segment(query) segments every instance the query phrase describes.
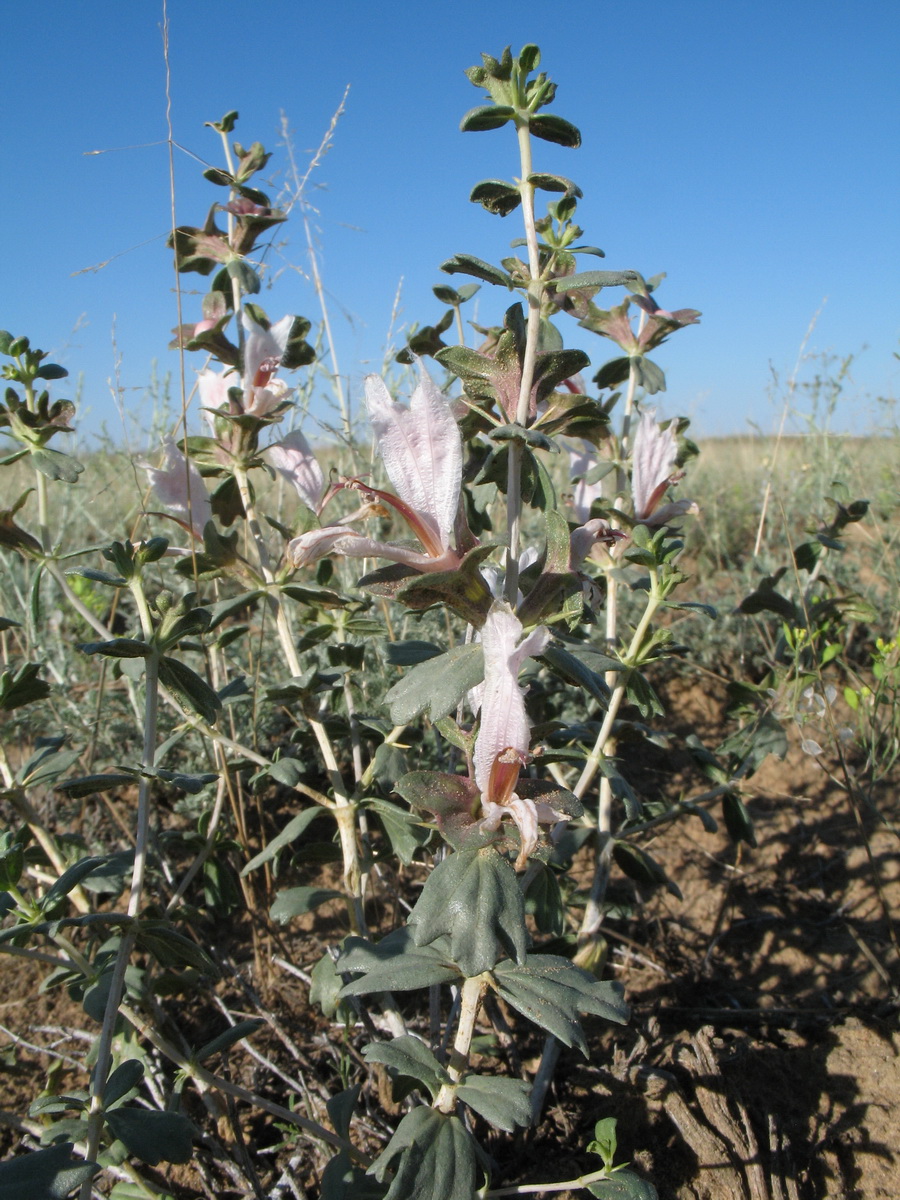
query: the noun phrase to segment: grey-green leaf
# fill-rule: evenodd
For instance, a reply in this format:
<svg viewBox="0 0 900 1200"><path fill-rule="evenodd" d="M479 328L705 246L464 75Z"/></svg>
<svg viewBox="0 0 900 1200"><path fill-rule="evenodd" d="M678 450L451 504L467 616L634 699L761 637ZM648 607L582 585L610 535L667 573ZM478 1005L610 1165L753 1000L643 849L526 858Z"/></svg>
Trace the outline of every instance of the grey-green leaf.
<svg viewBox="0 0 900 1200"><path fill-rule="evenodd" d="M526 1128L531 1125L532 1115L530 1098L531 1085L525 1081L497 1076L467 1075L455 1094L491 1124L512 1133L516 1126Z"/></svg>
<svg viewBox="0 0 900 1200"><path fill-rule="evenodd" d="M74 1189L97 1174L101 1169L99 1164L73 1157L73 1143L68 1142L48 1148L24 1154L0 1164L0 1195L11 1200L65 1200Z"/></svg>
<svg viewBox="0 0 900 1200"><path fill-rule="evenodd" d="M244 877L273 858L283 849L303 834L308 826L327 810L319 807L313 807L304 810L291 819L281 832L271 839L264 849L246 864L241 871L241 876Z"/></svg>
<svg viewBox="0 0 900 1200"><path fill-rule="evenodd" d="M209 724L214 723L222 706L220 699L206 681L190 668L178 660L164 655L159 661L159 679L171 692L183 710L188 713L195 713Z"/></svg>
<svg viewBox="0 0 900 1200"><path fill-rule="evenodd" d="M337 966L340 973L362 973L362 977L345 984L341 996L362 995L376 992L413 990L437 984L459 980L459 970L450 962L448 945L443 940L435 945L418 946L413 943L411 929L402 926L375 944L358 937L347 938Z"/></svg>
<svg viewBox="0 0 900 1200"><path fill-rule="evenodd" d="M658 1200L658 1192L652 1184L642 1179L629 1169L623 1168L615 1171L609 1179L586 1185L589 1192L600 1200Z"/></svg>
<svg viewBox="0 0 900 1200"><path fill-rule="evenodd" d="M132 1089L136 1087L143 1077L144 1071L144 1064L137 1059L128 1059L117 1067L108 1078L103 1097L104 1106L108 1109L126 1096Z"/></svg>
<svg viewBox="0 0 900 1200"><path fill-rule="evenodd" d="M266 1022L261 1018L252 1018L239 1022L201 1047L194 1056L195 1061L199 1063L215 1055L223 1053L242 1040L252 1035Z"/></svg>
<svg viewBox="0 0 900 1200"><path fill-rule="evenodd" d="M507 860L492 847L482 849L459 851L446 857L430 874L408 921L416 945L423 947L445 934L450 940L450 955L465 976L471 977L493 968L501 958L512 957L518 962L524 962L527 943L523 898L515 873Z"/></svg>
<svg viewBox="0 0 900 1200"><path fill-rule="evenodd" d="M450 1076L429 1048L419 1039L410 1035L405 1035L388 1042L374 1042L364 1047L363 1056L367 1061L381 1063L403 1075L409 1076L424 1084L434 1098L443 1084L450 1082Z"/></svg>
<svg viewBox="0 0 900 1200"><path fill-rule="evenodd" d="M368 1171L381 1181L393 1169L394 1176L385 1200L471 1200L475 1193L476 1155L472 1137L458 1117L446 1115L426 1106L420 1106L406 1114L387 1146Z"/></svg>
<svg viewBox="0 0 900 1200"><path fill-rule="evenodd" d="M618 982L598 981L594 976L565 959L554 955L532 954L527 956L524 964L501 963L494 970L495 985L500 994L512 1007L569 1046L575 1046L587 1057L588 1052L579 1014L590 1013L618 1023L627 1022L629 1010L623 999L623 987Z"/></svg>
<svg viewBox="0 0 900 1200"><path fill-rule="evenodd" d="M470 689L484 680L484 665L483 648L479 642L454 647L439 657L430 659L413 668L388 691L386 698L390 706L391 718L395 725L405 724L427 710L434 721L451 713Z"/></svg>
<svg viewBox="0 0 900 1200"><path fill-rule="evenodd" d="M270 918L280 924L285 924L294 917L308 912L331 900L342 898L342 893L333 889L308 886L301 886L277 892L269 913Z"/></svg>
<svg viewBox="0 0 900 1200"><path fill-rule="evenodd" d="M192 1155L192 1139L194 1128L191 1122L183 1114L127 1107L111 1110L106 1115L106 1120L112 1135L124 1143L129 1152L153 1167L162 1161L174 1163L187 1163Z"/></svg>

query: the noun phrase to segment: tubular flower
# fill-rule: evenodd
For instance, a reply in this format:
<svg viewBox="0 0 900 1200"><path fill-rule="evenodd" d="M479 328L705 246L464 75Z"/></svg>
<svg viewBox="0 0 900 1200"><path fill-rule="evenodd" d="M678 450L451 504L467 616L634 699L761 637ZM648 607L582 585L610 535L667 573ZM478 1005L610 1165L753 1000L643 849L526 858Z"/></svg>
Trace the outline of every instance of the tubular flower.
<svg viewBox="0 0 900 1200"><path fill-rule="evenodd" d="M461 437L449 404L424 372L407 408L393 402L383 381L373 374L366 379L365 400L385 470L397 494L386 493L355 479L343 481L343 487L360 492L369 505L386 505L399 512L420 541L421 551L402 545L376 541L337 524L303 534L288 545L288 557L294 566L306 565L330 553L353 557L382 557L429 572L450 570L461 561L451 544L459 502L462 468Z"/></svg>
<svg viewBox="0 0 900 1200"><path fill-rule="evenodd" d="M676 470L677 444L674 423L662 431L655 418L655 410L645 410L641 415L634 442L632 478L632 492L635 518L638 523L656 526L664 525L679 516L699 511L692 500L677 501L658 507L669 485L680 480L681 474Z"/></svg>
<svg viewBox="0 0 900 1200"><path fill-rule="evenodd" d="M504 816L510 815L520 831L520 848L515 869L521 869L538 842L538 823L558 820L562 817L548 805L518 796L515 791L521 769L530 759L530 724L525 710L524 691L518 683L519 672L524 659L542 653L550 638L549 630L537 627L517 645L523 626L507 603L497 600L492 606L482 630L485 665L485 680L479 695L469 696L474 707L480 708L481 720L474 756L475 781L481 792L482 828L490 832L498 828Z"/></svg>
<svg viewBox="0 0 900 1200"><path fill-rule="evenodd" d="M164 442L164 458L160 468L155 468L147 464L142 464L147 473L149 482L158 500L175 515L187 518L196 537L201 540L206 523L212 519L210 500L201 476L193 463L187 460L172 438L168 436ZM182 522L187 529L187 521Z"/></svg>

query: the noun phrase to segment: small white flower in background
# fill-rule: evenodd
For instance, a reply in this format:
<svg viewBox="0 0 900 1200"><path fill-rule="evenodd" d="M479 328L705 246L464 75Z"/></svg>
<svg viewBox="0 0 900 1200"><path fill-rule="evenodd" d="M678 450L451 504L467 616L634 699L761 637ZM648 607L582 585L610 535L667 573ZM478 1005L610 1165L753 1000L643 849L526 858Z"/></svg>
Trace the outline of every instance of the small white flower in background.
<svg viewBox="0 0 900 1200"><path fill-rule="evenodd" d="M187 460L172 438L168 436L164 441L164 456L162 464L157 468L145 463L141 464L147 472L149 482L158 500L176 516L183 517L188 521L198 539L202 539L203 530L207 522L212 519L210 500L201 476L193 463Z"/></svg>
<svg viewBox="0 0 900 1200"><path fill-rule="evenodd" d="M515 790L521 769L530 759L530 726L525 707L524 691L517 681L524 660L542 653L550 639L550 632L544 627L537 628L520 641L523 626L507 603L495 600L481 631L485 663L485 683L470 694L470 703L475 711L480 711L480 725L474 753L475 781L481 791L482 827L489 832L497 830L504 816L511 816L519 830L520 846L516 869L521 869L538 843L538 823L560 820L562 816L548 805L518 796Z"/></svg>
<svg viewBox="0 0 900 1200"><path fill-rule="evenodd" d="M450 405L424 371L407 408L393 401L381 378L371 374L366 380L365 401L387 475L395 489L396 495L370 487L359 480L345 480L342 486L360 492L369 505L386 505L399 512L420 541L421 551L403 545L379 542L337 524L310 531L293 540L288 547L288 557L294 566L306 565L330 553L353 557L382 557L430 572L453 569L461 561L453 548L453 532L459 504L462 470L462 446L459 430Z"/></svg>
<svg viewBox="0 0 900 1200"><path fill-rule="evenodd" d="M634 441L632 465L632 493L635 519L642 524L661 526L680 516L698 511L695 502L688 500L677 501L658 507L669 485L680 480L680 473L676 470L677 442L674 424L670 423L663 431L655 419L655 410L648 409L641 413Z"/></svg>
<svg viewBox="0 0 900 1200"><path fill-rule="evenodd" d="M293 485L303 503L313 511L317 511L324 491L324 478L320 465L301 430L294 430L286 435L282 440L267 447L262 455L268 463Z"/></svg>

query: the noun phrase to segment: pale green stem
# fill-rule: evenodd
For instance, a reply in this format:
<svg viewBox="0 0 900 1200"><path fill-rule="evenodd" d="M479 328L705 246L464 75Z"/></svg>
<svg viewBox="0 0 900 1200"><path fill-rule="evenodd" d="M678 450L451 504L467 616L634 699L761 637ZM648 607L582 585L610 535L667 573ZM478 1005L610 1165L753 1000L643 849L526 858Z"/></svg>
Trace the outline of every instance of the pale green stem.
<svg viewBox="0 0 900 1200"><path fill-rule="evenodd" d="M335 803L332 810L337 819L344 866L344 877L349 894L351 919L357 932L363 933L365 929L363 913L363 883L356 832L356 811L349 798L331 741L323 724L314 713L305 709L304 714L315 737L335 795ZM259 566L268 587L267 600L275 621L280 643L289 669L295 678L303 673L287 614L280 597L271 586L274 582L269 556L252 500L246 469L240 464L234 464L233 472L245 511L250 532L256 549Z"/></svg>
<svg viewBox="0 0 900 1200"><path fill-rule="evenodd" d="M604 757L604 748L611 734L620 707L626 692L626 686L621 680L621 673L617 672L616 676L618 680L612 692L605 718L578 781L572 791L581 799L593 780ZM662 598L658 593L658 581L656 571L651 569L651 589L644 614L636 627L627 652L623 660L625 667L631 665L644 639Z"/></svg>
<svg viewBox="0 0 900 1200"><path fill-rule="evenodd" d="M612 830L613 796L611 780L605 776L600 780L597 825L599 841L597 867L582 926L582 933L592 932L599 927L600 911L609 877L609 855L606 849ZM633 359L630 364L628 386L625 399L616 478L616 493L613 507L620 507L628 483L624 465L629 453L630 430L637 384L636 366ZM618 581L612 569L606 572L607 589L605 609L605 634L607 645L611 650L616 646L618 638ZM615 755L616 743L610 727L610 733L602 748L603 757ZM608 671L604 679L612 694L615 690L618 672ZM639 328L642 328L645 315L642 310ZM617 523L613 520L611 524L615 528ZM615 554L615 545L610 549Z"/></svg>
<svg viewBox="0 0 900 1200"><path fill-rule="evenodd" d="M453 1084L457 1084L464 1075L468 1066L471 1044L484 993L488 985L485 974L465 979L460 995L460 1008L456 1034L447 1069ZM432 1103L434 1107L446 1112L452 1111L456 1104L454 1085L443 1085Z"/></svg>
<svg viewBox="0 0 900 1200"><path fill-rule="evenodd" d="M135 841L135 856L127 914L135 923L141 908L146 871L149 836L150 780L144 772L154 766L157 740L159 652L155 647L145 660L145 707L143 731L142 773L139 786ZM125 976L136 937L133 923L121 938L112 972L109 991L99 1038L92 1084L91 1106L88 1121L86 1159L94 1162L99 1148L104 1116L104 1095L112 1060L112 1044L125 988ZM154 632L149 606L140 580L137 576L129 585L139 612L144 640L151 641ZM80 1200L90 1200L91 1182L86 1181L81 1190Z"/></svg>
<svg viewBox="0 0 900 1200"><path fill-rule="evenodd" d="M233 305L235 316L239 349L243 350L244 336L243 325L241 317L241 286L237 277L231 277ZM234 177L235 169L227 134L221 131L220 136L222 141L228 172ZM230 211L227 215L228 246L233 246L235 218ZM232 200L239 195L233 187L230 192Z"/></svg>
<svg viewBox="0 0 900 1200"><path fill-rule="evenodd" d="M579 935L582 939L592 936L601 924L603 903L611 862L612 812L612 793L610 781L605 776L601 781L598 804L598 850L591 890L586 904ZM614 747L613 730L618 713L626 693L626 686L621 677L621 673L610 673L607 678L617 679L611 694L608 709L594 745L574 790L575 794L582 798L596 775L601 763ZM634 662L661 601L656 570L650 569L651 588L644 613L634 632L629 648L624 659L626 666Z"/></svg>
<svg viewBox="0 0 900 1200"><path fill-rule="evenodd" d="M554 1183L514 1185L477 1192L479 1200L495 1197L519 1195L538 1193L555 1193L586 1188L595 1183L610 1179L615 1179L615 1173L610 1173L605 1167L597 1171L583 1175L575 1179Z"/></svg>
<svg viewBox="0 0 900 1200"><path fill-rule="evenodd" d="M539 336L543 287L541 277L534 207L534 186L527 181L532 171L532 159L530 133L527 122L516 126L519 146L521 178L519 186L529 265L528 306L526 341L515 421L524 428L528 422ZM521 479L523 447L521 442L514 440L509 444L507 486L507 520L509 544L506 560L505 594L510 606L515 607L517 601L522 514Z"/></svg>

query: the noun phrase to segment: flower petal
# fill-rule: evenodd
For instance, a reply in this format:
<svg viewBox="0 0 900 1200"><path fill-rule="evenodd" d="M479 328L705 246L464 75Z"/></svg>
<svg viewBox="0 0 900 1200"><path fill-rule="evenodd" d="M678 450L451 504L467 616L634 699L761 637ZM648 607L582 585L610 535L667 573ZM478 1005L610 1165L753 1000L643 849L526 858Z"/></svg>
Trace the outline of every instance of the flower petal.
<svg viewBox="0 0 900 1200"><path fill-rule="evenodd" d="M174 514L188 518L195 533L200 537L207 522L212 519L210 500L201 476L193 463L187 459L170 436L164 440L164 458L160 468L155 468L145 464L145 469L151 486L158 500Z"/></svg>
<svg viewBox="0 0 900 1200"><path fill-rule="evenodd" d="M432 519L439 532L442 546L449 547L458 507L462 472L462 446L458 427L449 404L424 371L420 382L414 391L408 409L392 401L386 386L378 376L371 375L366 378L365 400L387 474L399 496L412 508Z"/></svg>
<svg viewBox="0 0 900 1200"><path fill-rule="evenodd" d="M264 452L264 457L279 473L293 485L304 504L315 511L319 506L324 488L324 477L320 466L301 430L294 430L286 435L281 441L271 444Z"/></svg>
<svg viewBox="0 0 900 1200"><path fill-rule="evenodd" d="M643 520L651 514L661 499L675 470L677 454L677 443L674 423L670 423L664 432L655 420L655 410L645 410L641 415L634 441L632 483L632 489L635 518Z"/></svg>

